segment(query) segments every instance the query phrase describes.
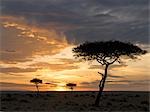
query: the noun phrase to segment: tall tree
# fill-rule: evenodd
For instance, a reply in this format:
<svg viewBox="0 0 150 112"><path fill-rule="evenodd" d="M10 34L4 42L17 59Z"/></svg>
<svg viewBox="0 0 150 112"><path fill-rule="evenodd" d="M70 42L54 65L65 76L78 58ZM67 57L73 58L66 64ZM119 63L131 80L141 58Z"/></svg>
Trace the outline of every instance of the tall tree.
<svg viewBox="0 0 150 112"><path fill-rule="evenodd" d="M100 98L102 94L104 87L107 76L107 72L110 65L114 64L116 62L120 63L122 62L121 58L128 57L130 59L136 59L137 57L137 56L145 54L148 51L143 50L137 46L130 43L126 43L119 41L99 41L94 42L86 42L74 48L73 49L74 57L83 59L83 60L87 61L91 60L95 60L103 66L105 67L104 73L97 72L103 77L100 79L99 86L99 91L97 97L95 101L95 105L98 106L100 101Z"/></svg>
<svg viewBox="0 0 150 112"><path fill-rule="evenodd" d="M30 82L35 84L36 86L38 94L39 92L38 84L42 84L42 80L37 78L32 78L34 79L30 80Z"/></svg>

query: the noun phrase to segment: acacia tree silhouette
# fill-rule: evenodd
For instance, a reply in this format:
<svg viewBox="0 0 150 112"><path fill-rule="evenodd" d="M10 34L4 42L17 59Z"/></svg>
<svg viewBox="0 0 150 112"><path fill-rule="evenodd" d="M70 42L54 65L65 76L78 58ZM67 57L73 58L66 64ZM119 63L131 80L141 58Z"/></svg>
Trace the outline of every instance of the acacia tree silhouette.
<svg viewBox="0 0 150 112"><path fill-rule="evenodd" d="M143 50L137 46L130 43L126 43L119 41L99 41L94 42L86 42L72 49L75 58L79 58L84 60L87 61L91 60L95 60L103 66L105 67L104 73L97 72L102 76L100 77L102 77L99 83L99 91L97 97L95 101L95 106L98 106L100 101L100 98L102 94L104 87L107 76L108 67L114 63L115 62L121 63L122 62L121 57L122 59L124 55L130 59L135 59L138 57L136 56L142 55L148 52L145 50Z"/></svg>
<svg viewBox="0 0 150 112"><path fill-rule="evenodd" d="M67 83L66 86L70 88L68 89L71 89L73 92L74 87L78 85L77 84L71 83Z"/></svg>
<svg viewBox="0 0 150 112"><path fill-rule="evenodd" d="M30 80L30 82L35 84L37 89L37 93L39 93L39 91L38 84L42 83L42 80L37 78L32 78L34 79Z"/></svg>

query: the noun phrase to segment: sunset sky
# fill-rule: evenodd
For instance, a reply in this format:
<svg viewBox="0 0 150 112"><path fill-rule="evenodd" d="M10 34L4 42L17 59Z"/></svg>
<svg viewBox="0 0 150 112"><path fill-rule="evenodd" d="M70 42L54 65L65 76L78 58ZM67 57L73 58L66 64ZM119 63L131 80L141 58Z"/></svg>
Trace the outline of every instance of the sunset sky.
<svg viewBox="0 0 150 112"><path fill-rule="evenodd" d="M98 84L101 77L97 72L103 72L103 67L95 61L88 62L80 61L73 57L72 48L86 41L95 41L118 40L125 42L131 42L146 50L150 51L148 24L149 23L148 16L148 0L1 0L0 15L0 55L0 90L36 90L35 86L29 82L34 78L38 78L44 80L40 87L40 90L45 91L64 91L69 89L65 87L66 83L77 83L75 90L87 91L94 90L98 90ZM150 90L149 86L150 76L150 52L145 55L140 57L136 61L128 60L124 60L125 62L122 66L116 63L109 68L108 77L105 88L105 90L118 91L146 91ZM51 83L48 85L44 83Z"/></svg>

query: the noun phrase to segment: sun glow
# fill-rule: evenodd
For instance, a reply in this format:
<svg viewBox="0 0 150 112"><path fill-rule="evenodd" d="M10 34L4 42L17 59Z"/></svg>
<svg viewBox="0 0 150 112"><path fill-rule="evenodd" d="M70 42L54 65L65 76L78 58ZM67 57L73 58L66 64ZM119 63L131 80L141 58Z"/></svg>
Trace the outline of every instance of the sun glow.
<svg viewBox="0 0 150 112"><path fill-rule="evenodd" d="M68 89L66 87L62 86L57 86L55 89L55 91L66 91Z"/></svg>

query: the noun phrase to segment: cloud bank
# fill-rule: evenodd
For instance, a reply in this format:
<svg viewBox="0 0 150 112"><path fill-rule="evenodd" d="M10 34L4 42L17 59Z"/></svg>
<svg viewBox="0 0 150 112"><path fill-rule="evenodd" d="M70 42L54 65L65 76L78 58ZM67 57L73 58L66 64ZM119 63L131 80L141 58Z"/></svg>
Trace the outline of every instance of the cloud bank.
<svg viewBox="0 0 150 112"><path fill-rule="evenodd" d="M95 0L68 0L70 1L62 0L57 1L55 0L32 0L28 1L24 0L19 1L17 0L2 0L1 4L2 6L2 16L11 16L25 19L28 24L42 27L49 29L53 28L54 29L64 34L70 42L75 42L77 43L85 41L106 40L115 39L125 41L137 42L146 43L148 42L148 22L149 24L148 15L148 0L135 0L137 1L129 0L103 0L99 1Z"/></svg>

